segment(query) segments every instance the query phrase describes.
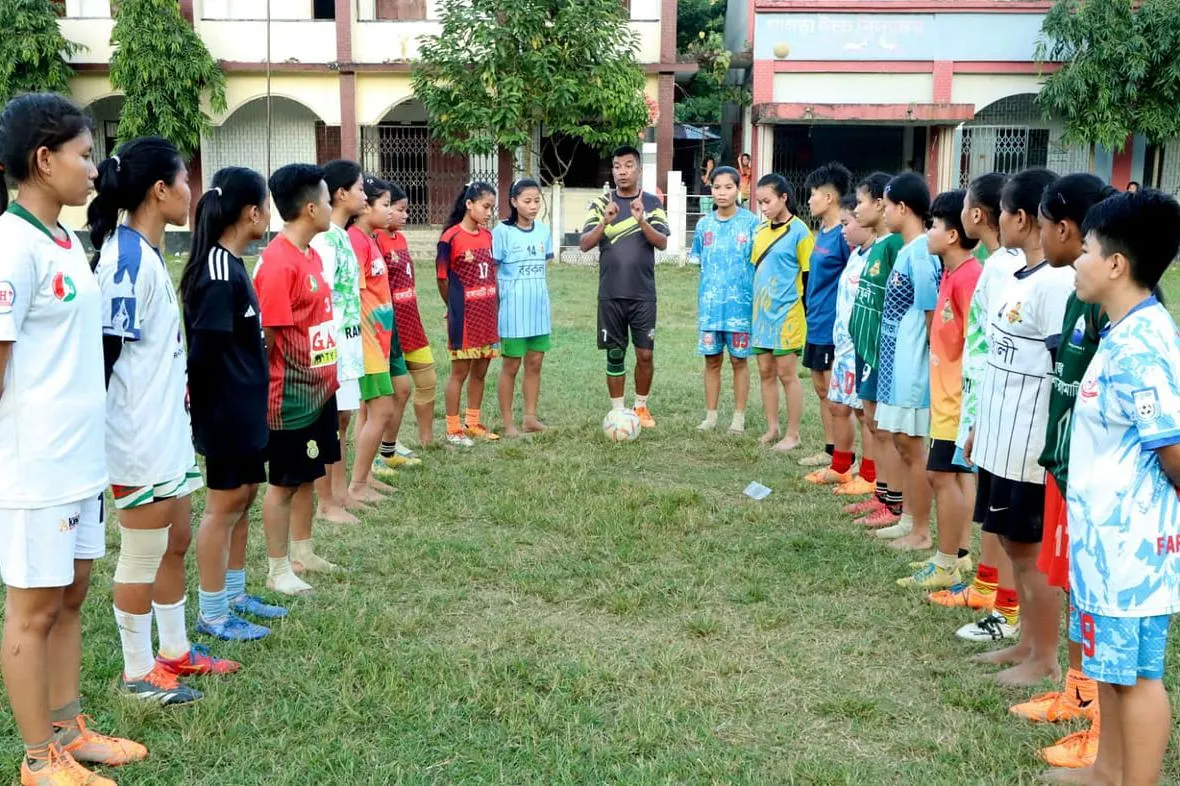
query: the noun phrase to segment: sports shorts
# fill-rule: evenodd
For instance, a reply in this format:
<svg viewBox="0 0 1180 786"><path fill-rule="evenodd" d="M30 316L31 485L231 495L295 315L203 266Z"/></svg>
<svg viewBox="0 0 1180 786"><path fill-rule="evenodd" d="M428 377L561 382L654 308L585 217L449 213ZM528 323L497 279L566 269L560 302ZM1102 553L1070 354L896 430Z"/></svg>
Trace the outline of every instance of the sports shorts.
<svg viewBox="0 0 1180 786"><path fill-rule="evenodd" d="M745 332L709 331L699 331L698 354L708 357L722 354L727 350L732 358L744 359L749 357L752 350L750 340L750 334Z"/></svg>
<svg viewBox="0 0 1180 786"><path fill-rule="evenodd" d="M390 372L367 374L359 380L360 393L363 401L368 401L385 396L392 396L394 392Z"/></svg>
<svg viewBox="0 0 1180 786"><path fill-rule="evenodd" d="M360 388L358 380L341 380L335 396L335 405L338 412L353 412L360 408L361 399Z"/></svg>
<svg viewBox="0 0 1180 786"><path fill-rule="evenodd" d="M976 520L982 522L982 530L1014 542L1031 544L1042 542L1045 501L1045 485L1011 480L996 476L980 468L978 475L976 510Z"/></svg>
<svg viewBox="0 0 1180 786"><path fill-rule="evenodd" d="M194 464L190 469L180 476L156 483L130 486L112 484L111 489L116 509L121 510L133 509L155 503L185 496L201 488L203 484L198 465Z"/></svg>
<svg viewBox="0 0 1180 786"><path fill-rule="evenodd" d="M599 349L626 349L629 343L639 349L654 350L654 336L657 319L657 303L653 301L614 299L599 299L598 304L597 324L598 328L597 342Z"/></svg>
<svg viewBox="0 0 1180 786"><path fill-rule="evenodd" d="M448 350L449 356L451 360L473 360L494 359L499 353L494 345L485 345L483 346Z"/></svg>
<svg viewBox="0 0 1180 786"><path fill-rule="evenodd" d="M1069 591L1069 545L1067 507L1065 499L1056 481L1050 473L1046 473L1044 527L1041 548L1037 562L1037 568L1048 577L1048 584Z"/></svg>
<svg viewBox="0 0 1180 786"><path fill-rule="evenodd" d="M802 349L775 349L756 347L750 352L754 355L765 355L769 354L774 357L800 356L802 353Z"/></svg>
<svg viewBox="0 0 1180 786"><path fill-rule="evenodd" d="M955 461L957 449L954 441L934 439L930 444L926 470L932 472L963 474L971 474L971 469Z"/></svg>
<svg viewBox="0 0 1180 786"><path fill-rule="evenodd" d="M517 337L513 338L501 337L501 355L506 358L522 358L529 352L536 352L545 353L551 349L551 338L549 334L528 337Z"/></svg>
<svg viewBox="0 0 1180 786"><path fill-rule="evenodd" d="M855 352L850 345L846 348L842 347L838 348L834 356L828 394L828 401L855 409L863 409L863 404L857 392L857 377Z"/></svg>
<svg viewBox="0 0 1180 786"><path fill-rule="evenodd" d="M878 399L878 373L876 368L868 365L860 355L856 355L855 360L857 380L857 394L863 402L876 403Z"/></svg>
<svg viewBox="0 0 1180 786"><path fill-rule="evenodd" d="M72 503L36 509L0 509L0 577L7 586L25 589L63 587L68 586L74 582L74 560L96 560L105 555L105 498L100 494Z"/></svg>
<svg viewBox="0 0 1180 786"><path fill-rule="evenodd" d="M1164 674L1165 656L1171 616L1167 615L1143 617L1114 617L1088 613L1074 607L1070 612L1069 638L1082 646L1082 670L1087 677L1109 684L1133 686L1141 679L1160 680Z"/></svg>
<svg viewBox="0 0 1180 786"><path fill-rule="evenodd" d="M891 433L915 437L925 438L929 436L930 426L930 408L917 408L901 407L878 403L876 414L877 427Z"/></svg>
<svg viewBox="0 0 1180 786"><path fill-rule="evenodd" d="M206 456L206 486L211 490L228 491L235 490L243 486L260 484L266 480L266 455L264 450L259 452L227 456Z"/></svg>
<svg viewBox="0 0 1180 786"><path fill-rule="evenodd" d="M834 345L828 344L814 344L808 341L805 345L802 357L802 365L809 370L823 372L831 370L834 361L835 349Z"/></svg>
<svg viewBox="0 0 1180 786"><path fill-rule="evenodd" d="M271 430L267 450L269 483L282 487L294 487L309 483L325 475L327 466L340 461L339 416L334 399L329 399L315 422L301 429L283 430Z"/></svg>

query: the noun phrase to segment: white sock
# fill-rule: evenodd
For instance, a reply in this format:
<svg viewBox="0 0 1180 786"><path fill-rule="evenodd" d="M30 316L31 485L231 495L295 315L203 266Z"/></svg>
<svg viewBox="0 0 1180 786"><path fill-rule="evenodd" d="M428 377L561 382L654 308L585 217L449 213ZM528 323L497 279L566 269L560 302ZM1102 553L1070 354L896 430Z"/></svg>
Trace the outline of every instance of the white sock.
<svg viewBox="0 0 1180 786"><path fill-rule="evenodd" d="M294 595L304 594L311 591L312 587L294 574L291 568L289 556L280 558L268 558L269 568L267 587L283 594Z"/></svg>
<svg viewBox="0 0 1180 786"><path fill-rule="evenodd" d="M162 605L153 602L156 624L159 640L159 654L168 659L173 659L181 657L190 651L191 644L187 635L185 616L185 598L174 604Z"/></svg>
<svg viewBox="0 0 1180 786"><path fill-rule="evenodd" d="M268 578L278 579L288 574L294 575L292 570L289 556L285 556L278 558L272 558L268 557Z"/></svg>
<svg viewBox="0 0 1180 786"><path fill-rule="evenodd" d="M637 393L635 395L635 408L643 407L647 407L647 396L642 396Z"/></svg>
<svg viewBox="0 0 1180 786"><path fill-rule="evenodd" d="M613 398L613 396L610 400L611 404L613 410L624 410L625 408L624 397Z"/></svg>
<svg viewBox="0 0 1180 786"><path fill-rule="evenodd" d="M718 415L717 410L707 410L705 418L698 427L701 430L711 429L716 426Z"/></svg>
<svg viewBox="0 0 1180 786"><path fill-rule="evenodd" d="M154 663L151 634L152 624L152 613L134 614L124 612L115 607L114 613L121 640L124 663L124 676L129 680L141 679L152 670Z"/></svg>
<svg viewBox="0 0 1180 786"><path fill-rule="evenodd" d="M936 551L932 559L933 564L937 567L946 570L952 569L956 566L957 560L957 554L945 554L940 551Z"/></svg>
<svg viewBox="0 0 1180 786"><path fill-rule="evenodd" d="M744 431L745 427L745 411L735 411L732 417L730 429L736 431Z"/></svg>

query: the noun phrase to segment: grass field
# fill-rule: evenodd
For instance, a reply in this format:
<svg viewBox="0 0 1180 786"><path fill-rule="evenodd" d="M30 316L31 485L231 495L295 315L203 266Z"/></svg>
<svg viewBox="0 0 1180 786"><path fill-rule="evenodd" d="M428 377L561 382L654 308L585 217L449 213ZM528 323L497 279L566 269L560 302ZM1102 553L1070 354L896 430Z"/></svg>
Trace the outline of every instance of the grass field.
<svg viewBox="0 0 1180 786"><path fill-rule="evenodd" d="M1033 726L1008 716L1007 706L1029 694L996 688L987 669L963 662L978 649L952 636L972 615L929 606L919 594L894 586L909 559L877 545L840 515L830 493L805 487L800 467L754 444L764 425L755 383L746 438L695 432L703 407L695 328L695 270L660 267L661 308L652 407L660 425L631 445L608 445L597 427L607 408L603 358L593 344L596 270L559 266L551 273L556 343L546 362L541 413L553 431L531 440L426 452L424 467L402 473L397 494L356 527L318 526L317 550L349 572L315 579L316 594L291 603L292 614L265 642L214 649L246 663L241 675L199 681L205 701L168 711L129 704L115 692L121 659L110 607L111 557L97 565L85 623L84 696L98 726L146 742L152 758L115 774L121 784L350 784L425 783L582 784L1024 784L1043 768L1033 754L1068 730ZM0 713L0 782L13 783L20 748L7 709ZM422 286L425 319L436 346L443 336L441 304ZM266 566L257 522L249 561L251 590L260 590ZM804 453L820 448L816 407L808 393ZM1172 741L1164 783L1180 782L1180 740ZM767 500L755 503L740 494L751 479L775 489ZM1172 270L1166 281L1172 304L1180 303L1180 274ZM483 412L495 424L492 376ZM190 569L190 618L195 615L195 565ZM728 423L730 391L725 383L721 424ZM1180 711L1180 683L1172 676L1173 701Z"/></svg>

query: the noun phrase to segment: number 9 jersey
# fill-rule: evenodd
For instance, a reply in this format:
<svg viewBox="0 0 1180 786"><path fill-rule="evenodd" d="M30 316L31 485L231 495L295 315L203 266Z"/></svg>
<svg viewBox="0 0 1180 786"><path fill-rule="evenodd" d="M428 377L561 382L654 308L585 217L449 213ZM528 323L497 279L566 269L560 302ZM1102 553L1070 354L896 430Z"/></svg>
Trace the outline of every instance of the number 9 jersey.
<svg viewBox="0 0 1180 786"><path fill-rule="evenodd" d="M452 351L487 347L498 343L498 298L495 269L492 253L492 236L489 230L481 226L474 233L464 230L460 224L446 230L440 238L436 260L437 278L447 282L447 297L448 348Z"/></svg>

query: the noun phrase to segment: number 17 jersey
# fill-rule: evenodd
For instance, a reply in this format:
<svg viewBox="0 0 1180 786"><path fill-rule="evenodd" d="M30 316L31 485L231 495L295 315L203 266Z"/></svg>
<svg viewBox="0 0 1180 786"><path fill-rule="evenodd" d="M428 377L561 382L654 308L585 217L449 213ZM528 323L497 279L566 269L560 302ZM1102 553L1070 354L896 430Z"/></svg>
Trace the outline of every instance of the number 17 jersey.
<svg viewBox="0 0 1180 786"><path fill-rule="evenodd" d="M451 350L469 349L492 345L499 341L498 324L498 297L495 268L492 253L492 236L490 231L481 226L474 233L464 230L461 225L455 225L444 232L439 241L436 262L437 278L447 282L447 303L448 345Z"/></svg>

